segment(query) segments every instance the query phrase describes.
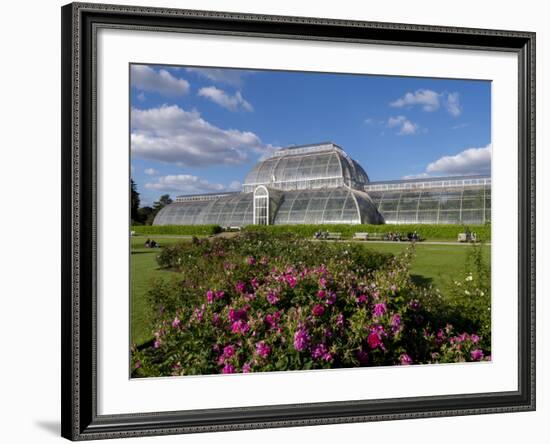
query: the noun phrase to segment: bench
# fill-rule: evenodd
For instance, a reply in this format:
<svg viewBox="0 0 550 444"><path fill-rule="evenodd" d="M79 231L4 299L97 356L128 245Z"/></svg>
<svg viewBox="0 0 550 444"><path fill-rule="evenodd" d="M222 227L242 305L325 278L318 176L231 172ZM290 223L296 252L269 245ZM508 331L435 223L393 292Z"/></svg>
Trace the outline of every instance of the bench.
<svg viewBox="0 0 550 444"><path fill-rule="evenodd" d="M331 240L340 240L341 238L341 233L339 232L328 232L325 238Z"/></svg>
<svg viewBox="0 0 550 444"><path fill-rule="evenodd" d="M477 236L475 232L469 232L467 233L459 233L457 239L458 242L477 242Z"/></svg>
<svg viewBox="0 0 550 444"><path fill-rule="evenodd" d="M366 241L373 240L386 240L384 234L380 233L355 232L357 233L354 233L353 238L355 240L362 240Z"/></svg>

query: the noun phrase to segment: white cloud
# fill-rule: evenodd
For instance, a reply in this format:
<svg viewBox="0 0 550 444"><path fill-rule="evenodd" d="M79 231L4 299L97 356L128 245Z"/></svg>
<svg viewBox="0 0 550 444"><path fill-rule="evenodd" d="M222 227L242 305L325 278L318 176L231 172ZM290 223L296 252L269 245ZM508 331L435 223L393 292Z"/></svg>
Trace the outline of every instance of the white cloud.
<svg viewBox="0 0 550 444"><path fill-rule="evenodd" d="M131 70L131 85L137 89L143 91L155 92L167 96L179 96L187 94L190 88L189 82L184 79L175 77L165 69L156 70L146 65L132 65Z"/></svg>
<svg viewBox="0 0 550 444"><path fill-rule="evenodd" d="M438 109L440 105L439 98L439 94L431 90L424 89L420 89L412 93L413 92L408 92L402 97L390 103L390 106L399 108L418 105L422 107L423 110L429 112L434 111Z"/></svg>
<svg viewBox="0 0 550 444"><path fill-rule="evenodd" d="M204 68L186 68L186 72L193 72L214 82L226 84L239 88L242 86L243 80L245 76L250 74L250 72L240 70L230 69Z"/></svg>
<svg viewBox="0 0 550 444"><path fill-rule="evenodd" d="M453 130L465 128L469 126L469 123L460 123L450 127L452 128L450 129L454 129Z"/></svg>
<svg viewBox="0 0 550 444"><path fill-rule="evenodd" d="M223 107L232 111L236 111L240 109L247 111L253 111L252 105L243 98L241 93L238 91L232 96L227 94L226 92L213 86L208 87L204 87L199 90L198 95L206 98Z"/></svg>
<svg viewBox="0 0 550 444"><path fill-rule="evenodd" d="M146 168L144 171L145 174L152 176L154 176L158 174L158 170L157 170L153 168Z"/></svg>
<svg viewBox="0 0 550 444"><path fill-rule="evenodd" d="M453 156L445 156L429 164L426 168L426 173L437 176L446 175L461 175L484 174L489 174L491 170L491 144L481 148L469 148Z"/></svg>
<svg viewBox="0 0 550 444"><path fill-rule="evenodd" d="M389 118L387 124L388 128L399 128L398 135L410 135L417 134L420 128L417 124L412 122L403 115L398 116Z"/></svg>
<svg viewBox="0 0 550 444"><path fill-rule="evenodd" d="M242 185L240 181L235 180L231 182L228 187L228 190L240 190L242 187Z"/></svg>
<svg viewBox="0 0 550 444"><path fill-rule="evenodd" d="M449 93L447 92L438 93L428 89L420 89L413 92L408 92L402 97L390 103L391 107L401 108L406 107L420 106L424 111L431 112L438 110L441 105L441 101L443 101L445 108L452 116L456 117L460 115L462 111L462 107L460 103L460 97L458 92Z"/></svg>
<svg viewBox="0 0 550 444"><path fill-rule="evenodd" d="M447 95L446 102L446 108L449 113L453 116L456 117L460 115L462 111L462 108L460 104L459 95L456 91L455 93L450 93Z"/></svg>
<svg viewBox="0 0 550 444"><path fill-rule="evenodd" d="M187 174L179 174L177 175L168 175L160 177L154 182L146 183L145 188L156 191L163 192L189 194L212 193L230 191L236 191L240 189L240 183L237 181L233 181L228 187L222 184L209 182L208 180L202 179L196 176Z"/></svg>
<svg viewBox="0 0 550 444"><path fill-rule="evenodd" d="M220 128L203 119L198 111L186 111L175 105L164 105L160 107L144 110L133 108L131 112L131 144L132 154L142 158L175 164L181 166L205 166L217 164L233 165L242 163L250 159L251 155L264 154L272 151L276 148L263 143L257 135L251 132Z"/></svg>

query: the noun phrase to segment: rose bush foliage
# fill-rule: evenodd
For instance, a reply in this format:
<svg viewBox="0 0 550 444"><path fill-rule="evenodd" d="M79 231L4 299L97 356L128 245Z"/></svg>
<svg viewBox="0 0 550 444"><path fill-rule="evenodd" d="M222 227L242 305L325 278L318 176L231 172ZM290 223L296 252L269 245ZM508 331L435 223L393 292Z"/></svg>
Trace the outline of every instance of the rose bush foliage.
<svg viewBox="0 0 550 444"><path fill-rule="evenodd" d="M204 240L167 248L158 256L159 265L179 271L172 282L156 282L150 292L151 302L157 312L154 341L144 347L132 347L133 377L293 370L488 360L491 356L486 340L473 331L459 332L444 319L436 319L422 304L432 290L416 286L410 278L409 267L412 249L397 257L371 252L362 246L342 243L314 243L287 235L276 236L259 233L246 233L232 239L210 241Z"/></svg>

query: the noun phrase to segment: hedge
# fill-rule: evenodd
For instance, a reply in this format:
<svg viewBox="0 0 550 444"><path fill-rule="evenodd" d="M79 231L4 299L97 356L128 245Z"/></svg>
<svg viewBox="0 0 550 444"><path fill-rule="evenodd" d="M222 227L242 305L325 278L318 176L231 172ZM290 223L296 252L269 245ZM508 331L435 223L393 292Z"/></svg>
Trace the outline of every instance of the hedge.
<svg viewBox="0 0 550 444"><path fill-rule="evenodd" d="M400 225L394 224L370 225L366 224L360 224L354 225L344 224L306 225L272 225L268 226L252 225L247 226L244 230L253 231L266 231L276 233L287 232L291 232L303 237L313 237L317 231L340 232L343 238L352 238L354 233L358 232L379 233L386 233L395 232L405 234L416 231L420 235L421 239L432 240L457 240L457 235L468 229L477 234L477 239L483 241L491 241L491 228L489 224L485 225L468 225L404 224Z"/></svg>
<svg viewBox="0 0 550 444"><path fill-rule="evenodd" d="M133 225L131 229L133 231L137 234L148 235L161 235L165 234L174 235L210 235L218 233L222 231L222 228L218 225Z"/></svg>

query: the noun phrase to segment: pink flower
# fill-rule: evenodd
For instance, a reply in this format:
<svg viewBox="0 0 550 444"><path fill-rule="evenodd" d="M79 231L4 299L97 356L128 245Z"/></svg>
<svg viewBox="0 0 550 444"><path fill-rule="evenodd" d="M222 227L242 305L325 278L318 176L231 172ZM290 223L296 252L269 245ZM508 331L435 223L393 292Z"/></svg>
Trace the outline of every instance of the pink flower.
<svg viewBox="0 0 550 444"><path fill-rule="evenodd" d="M203 304L200 309L198 308L195 309L193 313L199 323L200 322L203 320L205 306Z"/></svg>
<svg viewBox="0 0 550 444"><path fill-rule="evenodd" d="M321 343L314 346L311 352L311 356L315 359L321 359L328 351L326 347L326 345Z"/></svg>
<svg viewBox="0 0 550 444"><path fill-rule="evenodd" d="M473 343L476 344L478 343L480 339L478 335L474 333L474 334L471 335L470 338Z"/></svg>
<svg viewBox="0 0 550 444"><path fill-rule="evenodd" d="M397 287L395 285L391 285L390 289L394 294L397 290Z"/></svg>
<svg viewBox="0 0 550 444"><path fill-rule="evenodd" d="M368 344L371 349L374 349L378 347L382 344L381 339L378 333L374 332L371 332L368 337L367 340Z"/></svg>
<svg viewBox="0 0 550 444"><path fill-rule="evenodd" d="M254 257L252 256L248 256L246 260L246 261L248 265L252 265L256 264L256 261Z"/></svg>
<svg viewBox="0 0 550 444"><path fill-rule="evenodd" d="M322 299L326 296L326 292L323 290L319 290L317 294L317 296L321 299Z"/></svg>
<svg viewBox="0 0 550 444"><path fill-rule="evenodd" d="M285 279L288 285L292 288L296 287L297 281L293 276L289 275L285 275Z"/></svg>
<svg viewBox="0 0 550 444"><path fill-rule="evenodd" d="M319 280L319 284L322 288L326 288L327 284L327 280L323 277L322 276Z"/></svg>
<svg viewBox="0 0 550 444"><path fill-rule="evenodd" d="M322 305L318 304L317 304L313 307L312 312L312 314L317 317L324 315L325 309Z"/></svg>
<svg viewBox="0 0 550 444"><path fill-rule="evenodd" d="M339 328L340 328L344 327L345 319L343 313L339 313L337 317L336 323L336 327Z"/></svg>
<svg viewBox="0 0 550 444"><path fill-rule="evenodd" d="M232 364L228 363L226 363L223 368L222 371L223 374L230 374L235 373L235 368Z"/></svg>
<svg viewBox="0 0 550 444"><path fill-rule="evenodd" d="M401 354L399 360L400 358L400 364L403 365L410 365L413 363L412 359L408 354L404 353L405 354Z"/></svg>
<svg viewBox="0 0 550 444"><path fill-rule="evenodd" d="M251 363L247 362L244 365L243 363L242 371L243 373L247 373L251 372Z"/></svg>
<svg viewBox="0 0 550 444"><path fill-rule="evenodd" d="M367 302L367 296L364 294L362 294L357 297L357 303L362 304Z"/></svg>
<svg viewBox="0 0 550 444"><path fill-rule="evenodd" d="M387 311L385 303L378 303L377 305L376 303L373 309L373 316L375 317L379 317L383 316L386 312Z"/></svg>
<svg viewBox="0 0 550 444"><path fill-rule="evenodd" d="M243 282L240 281L236 283L235 287L238 292L243 293L245 292L246 286Z"/></svg>
<svg viewBox="0 0 550 444"><path fill-rule="evenodd" d="M329 305L331 305L335 303L337 297L335 292L331 292L325 300L325 302Z"/></svg>
<svg viewBox="0 0 550 444"><path fill-rule="evenodd" d="M224 297L225 293L224 291L217 291L215 295L216 299L222 299Z"/></svg>
<svg viewBox="0 0 550 444"><path fill-rule="evenodd" d="M226 358L230 358L233 356L234 356L236 350L234 345L228 345L224 347L223 352L223 357Z"/></svg>
<svg viewBox="0 0 550 444"><path fill-rule="evenodd" d="M270 354L271 348L263 341L256 343L256 354L262 358L266 358Z"/></svg>
<svg viewBox="0 0 550 444"><path fill-rule="evenodd" d="M177 315L172 322L172 324L171 324L173 328L177 328L181 323L181 321Z"/></svg>
<svg viewBox="0 0 550 444"><path fill-rule="evenodd" d="M278 326L278 321L280 320L281 314L280 312L276 312L272 314L267 314L265 318L265 322L267 323L270 328L277 328Z"/></svg>
<svg viewBox="0 0 550 444"><path fill-rule="evenodd" d="M398 329L401 324L401 318L399 314L394 314L391 319L391 326Z"/></svg>
<svg viewBox="0 0 550 444"><path fill-rule="evenodd" d="M231 331L234 333L246 334L250 329L250 327L248 323L242 320L238 320L234 322L233 322L231 327Z"/></svg>
<svg viewBox="0 0 550 444"><path fill-rule="evenodd" d="M484 355L483 351L480 349L474 349L476 350L472 350L470 354L472 359L475 361L480 361L482 358L483 360Z"/></svg>
<svg viewBox="0 0 550 444"><path fill-rule="evenodd" d="M234 310L236 309L231 308L230 310L229 308L228 316L230 321L246 320L247 318L247 314L246 309Z"/></svg>
<svg viewBox="0 0 550 444"><path fill-rule="evenodd" d="M220 317L221 316L217 313L214 313L212 317L212 325L217 326L219 325Z"/></svg>
<svg viewBox="0 0 550 444"><path fill-rule="evenodd" d="M268 302L273 305L276 304L279 300L278 296L273 292L269 292L266 297Z"/></svg>
<svg viewBox="0 0 550 444"><path fill-rule="evenodd" d="M142 368L141 367L142 365L140 361L137 361L134 366L135 368L136 369Z"/></svg>
<svg viewBox="0 0 550 444"><path fill-rule="evenodd" d="M207 301L210 305L214 300L215 296L213 291L209 290L208 292L207 290L206 297Z"/></svg>
<svg viewBox="0 0 550 444"><path fill-rule="evenodd" d="M158 339L154 341L154 348L157 349L160 347L161 343Z"/></svg>
<svg viewBox="0 0 550 444"><path fill-rule="evenodd" d="M308 331L304 327L300 327L295 333L294 336L294 340L293 344L295 349L298 351L302 351L306 348L309 343L309 335Z"/></svg>
<svg viewBox="0 0 550 444"><path fill-rule="evenodd" d="M258 282L257 278L254 278L250 280L251 284L254 288L258 288L259 286L259 280Z"/></svg>

